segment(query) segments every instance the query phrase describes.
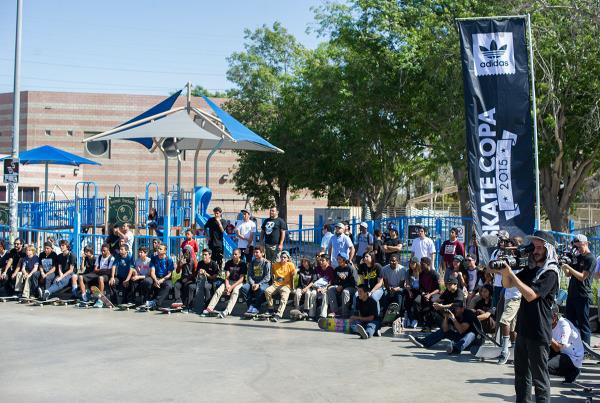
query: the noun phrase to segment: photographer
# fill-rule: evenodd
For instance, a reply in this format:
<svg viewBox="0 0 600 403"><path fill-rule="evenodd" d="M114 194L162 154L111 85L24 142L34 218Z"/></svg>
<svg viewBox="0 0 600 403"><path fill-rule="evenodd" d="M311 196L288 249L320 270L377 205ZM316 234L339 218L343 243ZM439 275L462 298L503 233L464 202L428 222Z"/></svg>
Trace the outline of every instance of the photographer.
<svg viewBox="0 0 600 403"><path fill-rule="evenodd" d="M592 295L591 284L591 274L594 268L595 259L589 248L587 237L583 233L575 236L572 244L577 250L571 265L564 263L560 266L566 276L570 278L566 303L566 318L576 326L580 331L582 340L589 345L591 336L590 320L589 319L590 303Z"/></svg>
<svg viewBox="0 0 600 403"><path fill-rule="evenodd" d="M498 240L497 249L493 251L490 257L490 260L496 260L500 256L506 253L506 248L510 246L510 236L508 232L504 230L500 230L497 234ZM494 273L493 291L492 302L494 308L496 309L501 296L503 288L502 283L502 275L498 272L497 272L491 270L489 271Z"/></svg>
<svg viewBox="0 0 600 403"><path fill-rule="evenodd" d="M536 401L550 401L550 384L548 366L549 347L552 340L552 314L551 310L558 287L558 270L557 255L555 249L555 241L552 235L543 231L536 231L533 235L527 237L533 245L533 251L529 256L529 266L516 275L513 270L505 261L503 265L502 276L503 286L507 288L516 287L522 294L516 325L517 335L514 353L515 382L516 402L527 402L531 400L531 388L532 382L535 390Z"/></svg>

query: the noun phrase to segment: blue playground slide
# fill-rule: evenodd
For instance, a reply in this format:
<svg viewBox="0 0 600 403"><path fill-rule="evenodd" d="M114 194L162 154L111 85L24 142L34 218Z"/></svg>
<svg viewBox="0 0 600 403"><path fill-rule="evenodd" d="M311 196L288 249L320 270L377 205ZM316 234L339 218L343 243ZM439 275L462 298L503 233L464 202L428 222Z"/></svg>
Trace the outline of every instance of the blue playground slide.
<svg viewBox="0 0 600 403"><path fill-rule="evenodd" d="M207 213L208 207L212 197L212 192L210 188L203 186L195 187L195 204L196 202L195 211L195 219L197 224L204 226L210 217L212 216ZM231 258L233 251L237 246L235 242L226 233L224 236L224 255L227 259Z"/></svg>

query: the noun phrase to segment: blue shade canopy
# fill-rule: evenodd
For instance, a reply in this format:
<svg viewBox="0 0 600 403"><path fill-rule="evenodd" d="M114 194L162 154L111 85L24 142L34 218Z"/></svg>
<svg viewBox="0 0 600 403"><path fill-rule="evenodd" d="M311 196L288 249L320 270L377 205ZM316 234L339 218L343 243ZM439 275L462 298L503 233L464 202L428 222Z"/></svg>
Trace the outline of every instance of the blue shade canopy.
<svg viewBox="0 0 600 403"><path fill-rule="evenodd" d="M19 162L24 165L39 164L64 165L76 166L85 165L101 165L100 163L90 160L54 147L46 145L19 153ZM10 158L11 157L6 157L2 159Z"/></svg>

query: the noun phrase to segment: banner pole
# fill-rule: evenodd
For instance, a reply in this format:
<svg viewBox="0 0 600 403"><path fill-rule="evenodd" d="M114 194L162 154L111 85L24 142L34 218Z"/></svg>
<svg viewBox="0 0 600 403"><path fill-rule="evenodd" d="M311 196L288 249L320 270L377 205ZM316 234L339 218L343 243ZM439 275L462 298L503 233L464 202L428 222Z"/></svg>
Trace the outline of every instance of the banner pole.
<svg viewBox="0 0 600 403"><path fill-rule="evenodd" d="M541 225L541 210L540 187L539 159L538 140L537 117L536 97L535 88L535 78L533 58L532 38L530 14L527 14L527 21L529 41L529 46L531 78L531 85L533 109L534 146L535 168L536 195L535 224L535 229L540 229Z"/></svg>

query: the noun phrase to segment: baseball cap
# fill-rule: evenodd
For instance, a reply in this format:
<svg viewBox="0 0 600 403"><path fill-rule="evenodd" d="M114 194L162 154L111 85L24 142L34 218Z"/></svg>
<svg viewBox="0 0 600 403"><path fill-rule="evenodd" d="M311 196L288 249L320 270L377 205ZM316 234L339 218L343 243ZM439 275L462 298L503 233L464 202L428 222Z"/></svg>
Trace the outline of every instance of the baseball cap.
<svg viewBox="0 0 600 403"><path fill-rule="evenodd" d="M541 241L546 242L555 247L556 247L556 243L555 239L552 234L546 231L536 230L533 235L530 235L525 238L531 241L535 239Z"/></svg>
<svg viewBox="0 0 600 403"><path fill-rule="evenodd" d="M360 225L360 227L367 228L368 228L368 224L365 222L361 222Z"/></svg>
<svg viewBox="0 0 600 403"><path fill-rule="evenodd" d="M454 260L458 260L456 261L462 262L464 261L464 257L461 255L455 255L453 259Z"/></svg>
<svg viewBox="0 0 600 403"><path fill-rule="evenodd" d="M458 281L456 277L451 277L445 282L448 284L458 284Z"/></svg>
<svg viewBox="0 0 600 403"><path fill-rule="evenodd" d="M587 236L583 234L579 234L575 236L573 240L573 243L580 242L588 242Z"/></svg>
<svg viewBox="0 0 600 403"><path fill-rule="evenodd" d="M346 226L342 223L340 222L335 225L336 228L340 228L344 229L345 227Z"/></svg>
<svg viewBox="0 0 600 403"><path fill-rule="evenodd" d="M392 224L393 225L390 225L388 229L390 230L388 231L393 231L398 232L396 225Z"/></svg>
<svg viewBox="0 0 600 403"><path fill-rule="evenodd" d="M284 250L279 254L283 256L284 255L285 255L289 258L291 257L290 253L286 250Z"/></svg>
<svg viewBox="0 0 600 403"><path fill-rule="evenodd" d="M251 214L249 210L245 209L241 209L240 212L243 213Z"/></svg>
<svg viewBox="0 0 600 403"><path fill-rule="evenodd" d="M349 255L345 252L339 252L337 256L337 257L341 257L345 260L348 261L349 259Z"/></svg>

